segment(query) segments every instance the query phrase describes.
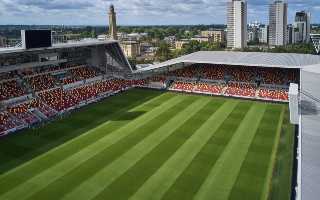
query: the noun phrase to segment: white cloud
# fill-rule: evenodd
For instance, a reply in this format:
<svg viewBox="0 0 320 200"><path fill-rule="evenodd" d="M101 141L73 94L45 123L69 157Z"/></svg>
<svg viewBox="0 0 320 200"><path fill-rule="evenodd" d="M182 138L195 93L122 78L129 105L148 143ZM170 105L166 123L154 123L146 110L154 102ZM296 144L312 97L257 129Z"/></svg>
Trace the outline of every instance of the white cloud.
<svg viewBox="0 0 320 200"><path fill-rule="evenodd" d="M115 5L119 24L131 24L135 25L150 24L201 24L226 23L226 3L228 0L139 0L0 0L0 24L90 24L94 25L99 24L107 24L107 15L108 7L111 3ZM291 22L295 11L303 9L312 11L313 21L320 21L320 14L315 11L319 11L319 0L288 0L289 6L289 22ZM267 22L268 16L268 0L249 0L248 3L248 21L258 20L263 22Z"/></svg>

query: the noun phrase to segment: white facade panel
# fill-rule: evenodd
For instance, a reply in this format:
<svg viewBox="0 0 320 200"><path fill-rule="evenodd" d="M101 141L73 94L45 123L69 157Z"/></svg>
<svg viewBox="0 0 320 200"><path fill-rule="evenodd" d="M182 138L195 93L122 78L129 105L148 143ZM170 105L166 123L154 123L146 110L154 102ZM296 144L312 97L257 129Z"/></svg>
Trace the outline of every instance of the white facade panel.
<svg viewBox="0 0 320 200"><path fill-rule="evenodd" d="M299 124L299 91L298 87L299 88L298 84L294 84L292 83L290 84L289 93L289 100L290 118L290 122L293 124Z"/></svg>

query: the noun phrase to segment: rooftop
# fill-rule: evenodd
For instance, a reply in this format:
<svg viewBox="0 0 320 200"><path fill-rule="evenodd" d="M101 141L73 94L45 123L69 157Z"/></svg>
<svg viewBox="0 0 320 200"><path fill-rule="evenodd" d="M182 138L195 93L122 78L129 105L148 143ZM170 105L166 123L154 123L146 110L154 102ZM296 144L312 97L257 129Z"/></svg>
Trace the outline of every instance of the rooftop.
<svg viewBox="0 0 320 200"><path fill-rule="evenodd" d="M46 50L55 49L68 48L77 47L94 46L108 44L118 42L114 40L105 40L103 41L95 39L85 39L87 40L75 41L70 41L66 43L61 43L53 44L52 47L45 48L29 49L24 49L21 47L20 47L0 48L0 54L18 53L31 51Z"/></svg>
<svg viewBox="0 0 320 200"><path fill-rule="evenodd" d="M320 56L316 55L303 54L281 53L274 53L252 52L241 52L219 51L200 51L195 53L194 53L177 58L142 69L144 71L156 69L163 67L181 63L198 63L215 64L232 65L249 66L264 67L287 68L302 68L307 69L309 68L315 71L320 71Z"/></svg>

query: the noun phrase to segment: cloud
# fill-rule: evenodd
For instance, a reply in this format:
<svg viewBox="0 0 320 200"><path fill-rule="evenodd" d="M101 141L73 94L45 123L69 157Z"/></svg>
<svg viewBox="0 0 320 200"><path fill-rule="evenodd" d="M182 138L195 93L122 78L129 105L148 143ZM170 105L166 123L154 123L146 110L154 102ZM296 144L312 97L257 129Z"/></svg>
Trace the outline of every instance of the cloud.
<svg viewBox="0 0 320 200"><path fill-rule="evenodd" d="M227 0L138 0L0 0L0 13L2 13L0 20L1 25L10 23L17 24L35 24L39 23L44 24L87 24L85 25L107 24L107 14L109 5L114 3L116 10L119 24L141 25L152 24L219 24L226 23L226 4ZM312 12L313 22L320 22L319 4L319 0L287 0L289 4L289 22L292 22L295 12L301 10L306 10ZM248 21L260 21L267 24L268 16L268 2L271 0L248 0Z"/></svg>
<svg viewBox="0 0 320 200"><path fill-rule="evenodd" d="M47 10L66 10L75 9L75 10L88 8L93 7L92 1L76 0L12 0L8 2L6 2L6 7L10 10L14 7L22 7L35 8Z"/></svg>

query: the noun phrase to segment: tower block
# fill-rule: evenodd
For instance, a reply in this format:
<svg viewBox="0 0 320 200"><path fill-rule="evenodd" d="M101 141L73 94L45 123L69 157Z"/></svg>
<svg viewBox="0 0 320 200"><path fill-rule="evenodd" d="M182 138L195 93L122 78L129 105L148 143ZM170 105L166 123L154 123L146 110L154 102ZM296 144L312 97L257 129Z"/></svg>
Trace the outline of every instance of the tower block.
<svg viewBox="0 0 320 200"><path fill-rule="evenodd" d="M112 4L109 9L109 37L112 39L116 40L118 39L117 34L117 29L116 18L116 14L114 8L114 7Z"/></svg>

